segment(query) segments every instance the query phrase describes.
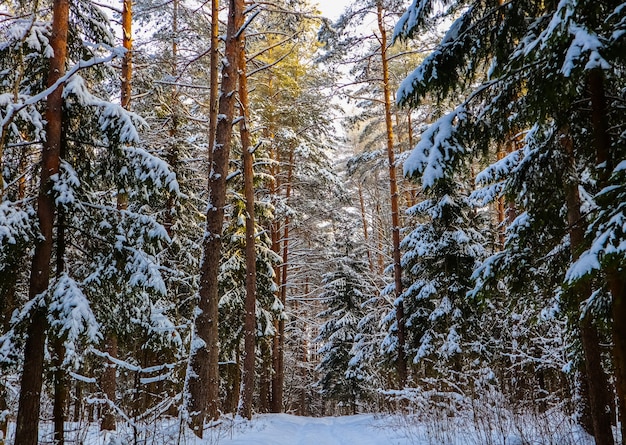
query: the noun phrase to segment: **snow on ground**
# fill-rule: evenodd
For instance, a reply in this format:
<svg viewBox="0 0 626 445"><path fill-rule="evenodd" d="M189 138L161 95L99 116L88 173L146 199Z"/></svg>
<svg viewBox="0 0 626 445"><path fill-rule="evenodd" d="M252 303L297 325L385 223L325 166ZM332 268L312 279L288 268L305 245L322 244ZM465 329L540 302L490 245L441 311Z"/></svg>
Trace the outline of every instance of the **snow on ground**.
<svg viewBox="0 0 626 445"><path fill-rule="evenodd" d="M495 422L491 419L475 419L443 417L418 420L414 417L399 415L367 414L352 416L314 418L283 414L256 415L250 423L240 419L223 424L212 432L213 437L209 444L224 445L487 445L520 445L524 444L543 445L593 445L593 439L587 435L577 426L567 422L561 423L557 418L545 422L539 419L521 419L516 424Z"/></svg>
<svg viewBox="0 0 626 445"><path fill-rule="evenodd" d="M132 422L118 422L118 431L104 434L100 432L98 423L82 424L66 423L66 444L71 445L130 445L134 444L155 445L521 445L525 444L542 445L591 445L595 442L576 425L559 416L550 419L526 418L511 422L487 418L436 416L418 418L407 415L364 414L352 416L311 418L284 414L257 414L251 422L240 418L222 417L215 426L205 428L204 439L199 439L176 417L166 417L132 426ZM43 422L40 429L40 444L52 444L52 422ZM11 423L7 445L12 445L15 425Z"/></svg>
<svg viewBox="0 0 626 445"><path fill-rule="evenodd" d="M221 438L219 445L387 445L405 445L410 443L403 431L395 430L386 426L383 419L372 415L362 415L338 417L324 417L320 418L302 417L284 414L275 415L260 415L243 428L234 428L230 437Z"/></svg>

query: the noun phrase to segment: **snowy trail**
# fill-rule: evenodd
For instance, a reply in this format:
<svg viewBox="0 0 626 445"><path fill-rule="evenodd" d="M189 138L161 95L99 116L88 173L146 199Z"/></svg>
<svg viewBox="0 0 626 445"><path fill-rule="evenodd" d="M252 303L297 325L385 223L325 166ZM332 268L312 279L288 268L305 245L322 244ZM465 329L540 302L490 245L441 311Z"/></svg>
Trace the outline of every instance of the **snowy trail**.
<svg viewBox="0 0 626 445"><path fill-rule="evenodd" d="M300 417L283 414L281 415L261 415L244 427L235 429L229 437L219 439L219 445L405 445L409 443L402 433L389 428L385 428L384 422L371 415L364 415L320 418Z"/></svg>

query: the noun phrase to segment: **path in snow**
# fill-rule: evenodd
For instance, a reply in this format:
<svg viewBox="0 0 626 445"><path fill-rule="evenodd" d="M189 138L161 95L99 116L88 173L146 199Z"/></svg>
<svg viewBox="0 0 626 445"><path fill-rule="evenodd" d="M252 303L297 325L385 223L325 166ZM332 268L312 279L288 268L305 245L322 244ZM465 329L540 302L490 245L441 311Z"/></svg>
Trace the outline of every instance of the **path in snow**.
<svg viewBox="0 0 626 445"><path fill-rule="evenodd" d="M285 414L275 415L258 415L250 424L236 426L227 437L222 437L219 441L219 445L405 445L410 443L401 431L395 430L385 425L384 420L378 419L372 415L362 415L338 417L325 417L321 418L299 417Z"/></svg>

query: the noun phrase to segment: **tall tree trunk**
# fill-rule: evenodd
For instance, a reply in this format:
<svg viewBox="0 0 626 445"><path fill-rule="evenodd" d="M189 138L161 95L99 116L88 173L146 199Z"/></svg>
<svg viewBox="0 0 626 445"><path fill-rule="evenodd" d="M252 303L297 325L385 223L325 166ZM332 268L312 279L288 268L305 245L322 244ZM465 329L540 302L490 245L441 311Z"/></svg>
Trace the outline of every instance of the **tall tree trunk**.
<svg viewBox="0 0 626 445"><path fill-rule="evenodd" d="M279 393L278 388L279 385L278 372L282 367L280 362L281 352L281 332L284 332L284 322L280 319L276 319L274 323L275 334L272 340L272 353L271 362L272 374L271 379L270 408L270 412L276 413L281 412L282 401L282 394ZM272 250L279 255L281 251L280 232L280 222L277 220L272 223L271 229L272 243ZM276 296L279 301L281 300L282 269L281 265L277 265L274 269L275 274ZM279 396L281 398L280 403L278 400ZM281 329L281 322L283 325Z"/></svg>
<svg viewBox="0 0 626 445"><path fill-rule="evenodd" d="M270 402L271 378L272 363L271 360L271 350L268 337L261 339L260 345L261 351L261 358L262 362L259 386L259 401L258 412L265 413L269 412Z"/></svg>
<svg viewBox="0 0 626 445"><path fill-rule="evenodd" d="M614 441L611 428L609 381L602 367L602 362L599 333L593 322L591 313L581 318L577 310L582 302L589 298L592 293L592 287L588 279L575 284L573 291L575 295L574 301L575 307L574 318L579 321L579 325L589 392L589 403L596 445L613 445ZM561 143L568 157L569 162L567 175L564 182L572 261L576 262L585 246L584 232L584 219L581 212L581 203L575 169L575 162L573 142L568 134L562 134Z"/></svg>
<svg viewBox="0 0 626 445"><path fill-rule="evenodd" d="M240 404L238 410L239 416L252 419L252 410L254 390L256 331L256 275L255 210L253 157L249 127L249 105L246 68L245 35L243 29L240 34L239 71L239 99L242 119L240 123L240 135L242 147L244 191L246 213L245 228L245 237L246 241L245 250L246 275L245 282L246 291L245 304L244 333L244 354ZM243 0L237 0L241 3L239 7L243 10L244 6Z"/></svg>
<svg viewBox="0 0 626 445"><path fill-rule="evenodd" d="M121 73L121 106L128 110L130 109L131 95L132 63L132 0L123 0L122 19L123 36L122 43L126 51L122 60Z"/></svg>
<svg viewBox="0 0 626 445"><path fill-rule="evenodd" d="M613 323L612 327L613 349L613 356L616 392L618 397L618 404L620 421L621 441L622 445L626 445L626 338L626 310L626 288L624 276L616 270L611 270L608 275L609 287L612 297L612 307Z"/></svg>
<svg viewBox="0 0 626 445"><path fill-rule="evenodd" d="M612 297L612 324L613 356L615 384L617 394L622 440L622 444L626 445L626 327L623 322L626 318L626 277L624 269L611 264L606 271L609 287ZM604 84L604 76L601 69L594 69L589 72L589 87L591 95L592 123L594 131L594 141L596 152L596 160L601 169L598 184L601 189L610 184L610 177L614 167L620 160L616 158L611 149L611 140L609 132L607 119L608 111L606 95Z"/></svg>
<svg viewBox="0 0 626 445"><path fill-rule="evenodd" d="M117 399L116 395L117 385L117 366L111 361L107 359L101 380L101 388L107 399L107 404L102 407L102 418L100 427L101 431L116 431L116 421L115 410L108 404L115 404ZM118 339L117 334L113 331L106 333L105 344L105 351L110 357L117 358L118 354Z"/></svg>
<svg viewBox="0 0 626 445"><path fill-rule="evenodd" d="M380 34L381 56L383 75L383 87L385 111L385 119L387 135L387 147L389 174L392 226L393 250L393 266L394 272L397 337L398 338L396 368L398 379L398 386L401 388L405 386L407 379L407 365L405 349L405 327L404 306L400 297L403 292L400 244L400 227L398 201L398 189L396 177L396 171L394 149L394 140L390 96L388 59L387 61L387 35L383 20L383 13L382 0L377 0L377 12L378 26Z"/></svg>
<svg viewBox="0 0 626 445"><path fill-rule="evenodd" d="M285 336L285 320L281 318L278 323L277 344L274 352L275 354L273 365L274 375L272 381L272 396L271 411L274 413L282 412L283 408L284 388L285 373L284 364ZM280 300L286 311L287 282L288 272L289 237L290 217L286 215L283 226L282 255L280 294ZM294 149L292 148L289 153L289 157L286 184L285 201L288 202L291 196L294 162Z"/></svg>
<svg viewBox="0 0 626 445"><path fill-rule="evenodd" d="M282 367L280 361L281 354L280 350L281 346L281 331L284 331L284 326L281 330L281 320L277 318L274 322L274 328L275 332L272 339L271 354L271 370L269 402L269 412L281 412L282 400L282 394L279 394L278 388L279 384L278 380L278 372ZM272 176L274 180L270 187L270 193L273 197L278 195L281 185L280 177L281 155L280 149L274 143L274 138L275 130L272 113L269 120L266 137L272 141L271 154L274 162L270 167ZM271 230L272 249L277 255L281 255L281 222L278 216L271 224L270 232ZM274 280L276 287L276 298L281 301L282 265L274 265ZM268 97L273 97L273 77L271 71L268 71L268 78L267 83L268 93Z"/></svg>
<svg viewBox="0 0 626 445"><path fill-rule="evenodd" d="M125 109L129 111L132 93L132 0L123 0L122 17L122 43L126 51L122 60L121 77L121 95L120 104ZM117 399L117 367L112 361L107 359L101 381L101 387L107 399L107 405L103 406L101 423L100 427L101 431L116 431L116 417L115 410L108 404L115 404ZM118 335L113 329L108 329L104 343L105 351L111 358L118 358ZM117 209L121 212L128 208L128 196L124 185L119 185L116 200Z"/></svg>
<svg viewBox="0 0 626 445"><path fill-rule="evenodd" d="M219 75L218 71L219 55L219 0L211 0L211 18L210 77L209 104L210 102L209 121L209 147L214 147L216 134L218 108L218 85ZM211 166L213 161L213 150L209 150L209 166Z"/></svg>
<svg viewBox="0 0 626 445"><path fill-rule="evenodd" d="M368 227L366 210L362 187L362 183L360 181L357 185L358 189L359 200L361 216L363 232L365 246L368 260L369 268L372 273L374 272L374 267L372 259L371 251L371 247L369 241Z"/></svg>
<svg viewBox="0 0 626 445"><path fill-rule="evenodd" d="M226 61L222 69L222 81L215 141L212 151L213 157L208 180L209 204L207 208L207 222L203 245L203 255L200 268L200 279L198 309L194 325L195 329L189 361L187 380L187 406L190 416L190 425L198 437L202 437L204 419L216 419L219 415L219 355L218 332L218 304L219 298L218 277L221 255L221 239L226 197L226 184L231 142L239 50L239 30L244 22L240 0L229 0L229 7L225 54Z"/></svg>
<svg viewBox="0 0 626 445"><path fill-rule="evenodd" d="M60 445L64 444L64 430L66 415L65 411L68 393L67 386L67 375L63 366L64 364L66 352L65 344L66 336L64 333L56 333L55 337L52 341L53 356L52 360L53 370L53 385L54 389L53 406L54 440L56 445ZM65 272L66 232L65 209L62 207L58 209L56 259L56 277L58 278ZM61 139L60 156L62 160L66 155L66 147L65 126L63 126Z"/></svg>
<svg viewBox="0 0 626 445"><path fill-rule="evenodd" d="M169 133L171 143L167 155L167 162L175 173L178 167L179 159L178 132L179 134L179 106L178 89L176 85L172 85L171 90L171 117ZM174 224L174 218L176 203L176 194L170 191L167 198L164 220L164 226L167 232L168 236L173 237L172 228ZM178 52L177 37L172 38L172 46L171 75L173 79L177 79L177 62ZM177 36L178 30L178 0L173 0L172 5L173 9L172 18L172 32L173 36ZM213 114L213 108L210 109L210 118ZM210 134L214 133L211 126Z"/></svg>
<svg viewBox="0 0 626 445"><path fill-rule="evenodd" d="M53 245L53 227L56 210L55 197L52 191L51 177L59 172L63 114L62 85L47 97L46 122L46 138L43 145L37 214L42 237L37 239L31 269L29 288L29 296L31 300L45 293L49 287L50 267ZM45 305L35 305L27 329L23 369L16 426L15 445L36 445L38 441L38 431L43 375L44 348L47 323L47 315ZM47 85L52 86L65 72L69 15L69 0L54 0L52 26L50 44L54 54L50 61Z"/></svg>

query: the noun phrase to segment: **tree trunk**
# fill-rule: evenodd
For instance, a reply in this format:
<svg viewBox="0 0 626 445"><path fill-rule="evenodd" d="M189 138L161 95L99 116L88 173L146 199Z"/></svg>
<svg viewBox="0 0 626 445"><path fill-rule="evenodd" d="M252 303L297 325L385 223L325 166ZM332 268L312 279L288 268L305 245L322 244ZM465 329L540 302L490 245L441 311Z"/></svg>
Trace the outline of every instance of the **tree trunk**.
<svg viewBox="0 0 626 445"><path fill-rule="evenodd" d="M174 172L177 172L179 160L179 148L178 144L179 122L179 108L178 89L176 85L172 85L171 90L171 110L169 135L171 143L167 155L167 162ZM176 195L172 192L168 192L164 220L164 226L170 239L173 235L172 228L174 224L174 219L176 204ZM171 75L173 79L177 79L177 60L178 48L176 36L172 41ZM172 33L175 37L178 32L178 0L173 0L172 5L173 9L172 18ZM211 108L210 114L212 117L213 111ZM210 134L214 132L210 129Z"/></svg>
<svg viewBox="0 0 626 445"><path fill-rule="evenodd" d="M132 71L132 0L123 0L122 17L122 43L126 51L122 60L121 81L121 95L120 104L125 110L130 110ZM116 415L115 411L109 404L116 404L117 400L117 367L113 362L107 359L104 364L105 368L102 377L101 386L103 392L106 396L108 404L104 406L101 412L101 423L100 427L101 431L116 431ZM105 334L105 351L111 358L117 358L118 354L118 340L117 333L109 328ZM117 208L120 212L128 208L128 195L123 184L118 186L118 192L116 198L116 202ZM122 217L120 214L120 221Z"/></svg>
<svg viewBox="0 0 626 445"><path fill-rule="evenodd" d="M0 388L0 445L5 445L8 431L8 415L9 413L7 401L7 393L6 388L3 384Z"/></svg>
<svg viewBox="0 0 626 445"><path fill-rule="evenodd" d="M626 445L626 338L626 310L626 288L624 276L616 270L611 270L608 275L609 287L613 299L612 304L613 325L612 329L613 347L613 355L615 383L618 400L622 445Z"/></svg>
<svg viewBox="0 0 626 445"><path fill-rule="evenodd" d="M405 322L403 302L400 298L403 291L400 244L400 227L398 201L398 189L396 175L394 148L394 139L391 108L389 82L389 72L387 56L387 38L383 20L382 0L377 0L377 6L378 26L381 37L381 55L383 75L383 87L385 110L385 119L387 134L387 147L389 174L392 226L393 248L393 265L394 272L397 337L398 338L396 367L399 387L403 389L407 380L407 366L405 350Z"/></svg>
<svg viewBox="0 0 626 445"><path fill-rule="evenodd" d="M285 374L284 365L285 333L285 320L281 318L278 323L277 343L274 351L275 355L273 363L272 396L271 411L274 413L280 413L283 409L284 387ZM281 271L280 300L286 311L287 282L288 270L289 236L290 219L287 215L284 220L283 233L282 264ZM285 201L288 202L291 194L291 186L293 174L294 154L294 150L291 148L289 156L285 197Z"/></svg>
<svg viewBox="0 0 626 445"><path fill-rule="evenodd" d="M46 122L46 134L42 154L37 214L42 237L37 239L31 269L29 296L31 300L45 293L49 287L50 267L53 244L53 227L56 210L55 197L52 191L51 177L59 172L63 113L62 85L47 97ZM38 431L43 375L44 348L47 323L47 316L45 305L37 305L31 314L30 322L27 329L23 369L16 426L15 445L36 445L38 441ZM69 15L69 0L54 0L52 26L50 44L55 54L50 60L47 85L52 86L65 72Z"/></svg>
<svg viewBox="0 0 626 445"><path fill-rule="evenodd" d="M369 268L372 273L374 272L374 267L372 259L371 251L371 247L369 241L367 217L362 187L362 183L360 181L357 185L358 187L358 191L360 207L364 241L366 247L366 251L368 260Z"/></svg>
<svg viewBox="0 0 626 445"><path fill-rule="evenodd" d="M128 110L130 109L131 93L132 65L132 0L123 0L122 21L123 38L122 43L126 51L122 60L121 73L121 106Z"/></svg>
<svg viewBox="0 0 626 445"><path fill-rule="evenodd" d="M281 412L282 400L282 394L279 394L278 388L279 384L278 379L278 372L282 367L280 361L282 343L280 331L284 331L284 325L281 330L281 320L277 319L274 322L275 333L272 339L271 356L271 368L272 372L270 380L269 411L274 413ZM270 191L271 195L277 195L280 188L280 180L279 176L280 170L281 153L278 147L273 146L271 151L274 162L270 167L272 176L275 179L271 186ZM281 255L281 225L280 221L277 217L271 224L271 231L272 249L277 255ZM276 297L280 302L281 300L282 269L281 265L275 265L274 270L276 290ZM273 115L271 115L266 137L273 142L274 136L274 132ZM271 98L273 94L273 85L271 71L268 71L268 94Z"/></svg>
<svg viewBox="0 0 626 445"><path fill-rule="evenodd" d="M53 342L54 357L52 362L53 366L54 392L53 408L54 430L54 444L59 445L64 444L65 409L67 400L67 376L63 366L65 355L65 347L63 338L55 338Z"/></svg>
<svg viewBox="0 0 626 445"><path fill-rule="evenodd" d="M609 265L607 272L607 279L612 297L612 328L614 373L620 420L622 444L626 445L626 327L624 323L626 312L626 278L624 270L614 265ZM621 159L615 159L611 147L611 143L607 120L608 110L602 69L594 69L589 72L589 86L591 95L592 123L594 131L594 143L596 151L596 158L600 171L598 185L601 189L609 185L609 181L614 167Z"/></svg>
<svg viewBox="0 0 626 445"><path fill-rule="evenodd" d="M209 101L210 105L209 118L209 147L214 147L215 142L218 110L217 111L218 85L219 75L218 71L219 55L219 0L211 0L211 25L210 70L210 80ZM209 166L211 166L213 161L213 151L209 149Z"/></svg>
<svg viewBox="0 0 626 445"><path fill-rule="evenodd" d="M245 250L246 276L245 283L246 290L244 328L244 349L243 368L240 403L238 411L239 416L252 419L252 410L254 390L256 331L256 276L255 219L254 204L255 206L254 187L253 156L248 125L249 121L249 105L247 85L245 41L245 33L241 30L240 37L239 70L239 99L242 119L240 125L240 133L242 148L245 207L246 211L245 230L246 245ZM238 0L240 4L239 9L244 10L243 0Z"/></svg>
<svg viewBox="0 0 626 445"><path fill-rule="evenodd" d="M279 384L278 373L282 368L280 360L282 343L281 336L281 332L284 332L284 323L279 319L274 321L275 334L272 340L272 350L271 365L272 369L270 403L270 412L277 413L281 412L282 401L282 394L279 393L278 388ZM280 234L280 225L279 221L274 221L271 228L272 244L272 248L275 253L280 254L281 249ZM282 267L279 265L274 268L275 272L275 278L277 299L281 302ZM278 402L279 397L281 398L281 402ZM283 325L281 328L281 322Z"/></svg>
<svg viewBox="0 0 626 445"><path fill-rule="evenodd" d="M108 404L116 404L117 400L116 393L117 388L116 383L117 366L109 360L106 360L105 367L101 381L101 388L107 399L107 405L103 405L101 417L102 417L100 431L116 431L116 421L115 410ZM118 355L118 339L115 332L110 332L106 334L105 345L105 352L115 359Z"/></svg>
<svg viewBox="0 0 626 445"><path fill-rule="evenodd" d="M215 141L212 151L213 156L208 183L209 204L207 208L207 222L203 245L203 256L200 268L200 279L198 309L195 321L195 330L190 353L187 381L187 397L190 425L196 435L201 438L203 433L203 423L206 418L217 419L219 415L219 355L218 332L218 304L219 298L218 277L221 255L221 239L226 197L226 183L231 143L239 49L239 36L238 31L243 23L243 17L238 0L229 0L229 7L225 54L226 61L222 69L222 81Z"/></svg>
<svg viewBox="0 0 626 445"><path fill-rule="evenodd" d="M587 279L576 284L573 289L575 306L574 315L575 319L579 320L579 325L589 392L589 404L593 426L595 440L597 445L613 445L614 441L611 428L609 381L602 367L602 362L599 333L593 322L591 314L587 314L581 319L578 309L581 303L590 297L592 293L591 284ZM567 154L569 163L564 185L566 201L572 263L577 260L585 246L583 219L581 212L581 203L575 169L575 161L573 144L568 134L562 134L561 144Z"/></svg>
<svg viewBox="0 0 626 445"><path fill-rule="evenodd" d="M269 410L271 383L271 371L272 367L271 358L271 349L267 338L263 338L260 343L261 351L262 363L259 390L259 404L258 411L262 413L267 413Z"/></svg>
<svg viewBox="0 0 626 445"><path fill-rule="evenodd" d="M65 342L66 337L65 333L58 332L52 342L53 348L53 356L52 360L53 370L53 385L54 389L53 408L54 440L56 445L64 444L64 430L66 415L65 411L68 393L67 386L67 375L63 367L66 353ZM66 231L65 210L61 207L58 211L56 258L56 277L59 278L65 270L66 236ZM65 127L63 126L60 151L60 158L63 159L66 155L66 146Z"/></svg>

